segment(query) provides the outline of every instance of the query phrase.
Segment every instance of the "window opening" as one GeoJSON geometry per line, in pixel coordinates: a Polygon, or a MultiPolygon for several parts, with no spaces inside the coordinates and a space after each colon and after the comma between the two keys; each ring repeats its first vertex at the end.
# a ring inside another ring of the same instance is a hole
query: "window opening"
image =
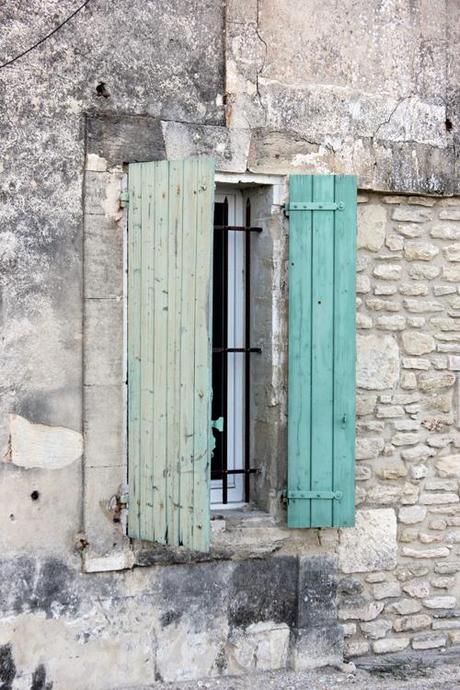
{"type": "Polygon", "coordinates": [[[261,228],[251,227],[251,206],[248,198],[243,212],[243,197],[239,189],[225,194],[217,192],[214,213],[213,313],[212,343],[213,347],[212,381],[213,391],[212,414],[213,421],[222,417],[224,422],[222,432],[214,431],[216,445],[211,464],[211,502],[214,506],[248,502],[250,497],[250,474],[257,471],[250,467],[250,402],[251,398],[250,377],[250,358],[252,353],[261,352],[260,348],[251,348],[250,337],[251,301],[250,288],[251,250],[251,232],[260,232],[261,228]]]}

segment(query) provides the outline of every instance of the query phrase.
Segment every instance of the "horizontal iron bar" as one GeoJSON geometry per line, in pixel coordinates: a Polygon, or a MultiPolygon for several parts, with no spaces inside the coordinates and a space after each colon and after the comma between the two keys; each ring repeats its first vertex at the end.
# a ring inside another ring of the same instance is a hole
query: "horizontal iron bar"
{"type": "Polygon", "coordinates": [[[257,227],[235,226],[231,226],[215,225],[214,230],[230,231],[249,232],[255,232],[259,233],[263,231],[262,227],[257,227]]]}
{"type": "Polygon", "coordinates": [[[320,499],[329,500],[333,499],[337,500],[341,500],[343,494],[342,491],[287,491],[287,499],[299,499],[303,500],[320,499]]]}
{"type": "Polygon", "coordinates": [[[220,474],[221,475],[227,474],[225,475],[234,474],[251,474],[259,472],[260,471],[256,468],[252,468],[248,469],[242,469],[226,470],[222,470],[218,472],[214,473],[219,476],[213,478],[218,479],[220,474]]]}
{"type": "Polygon", "coordinates": [[[259,348],[213,348],[213,353],[261,353],[263,349],[259,348]]]}
{"type": "Polygon", "coordinates": [[[298,211],[308,210],[315,211],[327,211],[344,210],[344,202],[292,202],[285,205],[285,212],[298,211]]]}

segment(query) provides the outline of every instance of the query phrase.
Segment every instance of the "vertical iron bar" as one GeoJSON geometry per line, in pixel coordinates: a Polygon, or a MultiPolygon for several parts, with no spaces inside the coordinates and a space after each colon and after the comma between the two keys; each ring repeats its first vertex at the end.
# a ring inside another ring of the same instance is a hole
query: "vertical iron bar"
{"type": "MultiPolygon", "coordinates": [[[[246,230],[245,235],[245,345],[246,351],[244,355],[245,359],[244,376],[245,380],[244,439],[244,467],[246,471],[244,475],[244,488],[245,502],[249,503],[250,485],[250,476],[249,472],[250,464],[250,359],[251,355],[249,349],[251,346],[250,330],[251,320],[250,308],[251,252],[251,234],[249,230],[246,230]]],[[[246,228],[250,228],[251,224],[251,208],[250,199],[247,198],[246,206],[245,221],[246,228]]]]}
{"type": "MultiPolygon", "coordinates": [[[[228,352],[223,354],[222,371],[223,380],[222,385],[224,426],[223,430],[222,447],[222,463],[223,467],[222,480],[222,500],[223,504],[227,504],[228,500],[228,476],[226,472],[228,468],[227,447],[228,409],[228,352]]],[[[223,268],[222,272],[223,288],[223,306],[222,310],[223,326],[223,341],[222,346],[227,349],[229,345],[228,340],[228,233],[224,233],[223,244],[223,268]]],[[[225,196],[223,207],[223,219],[224,225],[228,225],[228,200],[225,196]]]]}

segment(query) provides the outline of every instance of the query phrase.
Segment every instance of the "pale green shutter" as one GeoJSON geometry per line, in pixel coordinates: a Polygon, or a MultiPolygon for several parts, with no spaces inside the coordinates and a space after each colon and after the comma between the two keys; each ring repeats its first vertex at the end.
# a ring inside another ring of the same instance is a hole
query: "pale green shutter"
{"type": "Polygon", "coordinates": [[[305,527],[349,526],[354,524],[355,444],[355,286],[356,264],[356,179],[351,176],[332,176],[293,175],[289,179],[289,338],[288,425],[288,527],[305,527]]]}
{"type": "Polygon", "coordinates": [[[129,164],[128,277],[128,452],[129,508],[128,530],[131,537],[204,551],[209,549],[209,507],[211,383],[211,275],[214,185],[214,169],[212,159],[201,157],[184,160],[129,164]]]}

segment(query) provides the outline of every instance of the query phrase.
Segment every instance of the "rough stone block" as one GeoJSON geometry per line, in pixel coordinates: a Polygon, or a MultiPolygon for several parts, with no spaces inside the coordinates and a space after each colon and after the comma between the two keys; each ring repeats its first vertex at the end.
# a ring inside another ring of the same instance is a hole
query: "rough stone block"
{"type": "Polygon", "coordinates": [[[368,510],[358,510],[356,514],[356,527],[341,530],[338,553],[339,557],[339,566],[345,573],[391,570],[396,566],[397,543],[396,538],[397,528],[395,512],[391,509],[373,509],[368,510]]]}
{"type": "Polygon", "coordinates": [[[296,633],[292,657],[293,667],[295,671],[299,671],[331,665],[332,666],[342,663],[343,653],[343,632],[340,626],[331,626],[327,627],[314,627],[310,629],[301,629],[296,633]]]}
{"type": "Polygon", "coordinates": [[[435,460],[435,465],[438,472],[441,477],[451,477],[458,478],[460,475],[460,454],[454,454],[450,455],[443,456],[435,460]]]}
{"type": "Polygon", "coordinates": [[[399,521],[405,524],[415,524],[420,522],[424,520],[426,516],[427,512],[426,508],[422,506],[417,506],[413,506],[405,507],[401,507],[399,511],[398,516],[399,521]]]}
{"type": "Polygon", "coordinates": [[[244,629],[236,629],[231,632],[225,645],[226,672],[232,675],[258,671],[268,671],[286,668],[289,644],[290,630],[287,624],[265,621],[249,625],[244,629]]]}
{"type": "Polygon", "coordinates": [[[375,204],[369,204],[358,206],[358,249],[363,248],[376,252],[382,247],[385,236],[386,210],[381,205],[375,204]]]}
{"type": "Polygon", "coordinates": [[[396,384],[399,373],[399,350],[396,339],[392,336],[364,335],[357,334],[357,385],[362,388],[373,390],[382,390],[391,388],[396,384]]]}
{"type": "Polygon", "coordinates": [[[432,620],[430,616],[426,614],[415,614],[413,615],[396,618],[393,624],[393,627],[396,632],[415,631],[430,627],[432,620]]]}
{"type": "Polygon", "coordinates": [[[373,651],[377,654],[381,654],[401,651],[409,646],[410,642],[410,638],[401,637],[396,638],[392,638],[380,639],[373,643],[373,651]]]}
{"type": "Polygon", "coordinates": [[[413,649],[418,650],[424,650],[438,648],[443,647],[447,644],[447,639],[446,635],[422,634],[414,637],[412,641],[412,645],[413,649]]]}
{"type": "Polygon", "coordinates": [[[401,594],[401,587],[399,582],[387,582],[383,583],[374,585],[373,590],[374,598],[377,600],[399,597],[401,594]]]}

